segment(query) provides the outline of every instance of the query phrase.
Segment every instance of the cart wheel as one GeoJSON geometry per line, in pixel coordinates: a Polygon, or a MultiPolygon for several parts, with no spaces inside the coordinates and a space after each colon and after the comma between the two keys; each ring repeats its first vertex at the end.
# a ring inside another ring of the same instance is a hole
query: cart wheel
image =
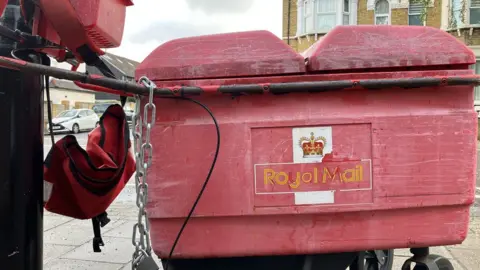
{"type": "Polygon", "coordinates": [[[365,270],[392,270],[394,257],[394,250],[392,249],[390,250],[385,250],[367,251],[365,255],[366,262],[365,263],[365,270]],[[379,262],[379,257],[383,258],[383,263],[379,262]]]}
{"type": "Polygon", "coordinates": [[[429,254],[428,256],[420,258],[415,259],[414,257],[407,261],[407,266],[413,262],[415,263],[413,270],[428,270],[432,269],[447,270],[453,270],[454,268],[451,262],[447,259],[446,258],[439,255],[433,254],[429,254]]]}
{"type": "Polygon", "coordinates": [[[425,266],[421,265],[417,265],[412,269],[415,270],[427,270],[429,269],[425,266]]]}

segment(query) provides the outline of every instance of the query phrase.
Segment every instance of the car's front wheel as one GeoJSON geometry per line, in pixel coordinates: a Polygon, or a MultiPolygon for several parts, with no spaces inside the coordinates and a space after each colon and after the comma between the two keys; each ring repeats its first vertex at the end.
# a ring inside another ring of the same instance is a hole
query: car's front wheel
{"type": "Polygon", "coordinates": [[[72,127],[72,133],[76,134],[80,132],[80,130],[79,125],[75,123],[72,127]]]}

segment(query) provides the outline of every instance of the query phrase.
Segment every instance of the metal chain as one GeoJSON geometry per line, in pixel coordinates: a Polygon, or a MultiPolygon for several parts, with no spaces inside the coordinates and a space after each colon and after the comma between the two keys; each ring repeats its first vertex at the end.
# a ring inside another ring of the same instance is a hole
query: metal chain
{"type": "Polygon", "coordinates": [[[153,93],[156,85],[146,77],[143,77],[138,81],[150,89],[148,102],[144,107],[143,120],[140,113],[141,109],[141,102],[139,94],[135,96],[135,114],[132,121],[134,129],[133,133],[134,141],[134,152],[136,163],[135,185],[136,189],[136,204],[139,209],[137,222],[133,227],[132,243],[135,247],[132,260],[132,270],[136,270],[139,263],[144,259],[151,256],[150,229],[148,217],[145,208],[148,198],[148,186],[147,181],[148,170],[152,163],[153,148],[150,139],[150,133],[155,121],[156,106],[153,102],[153,93]],[[139,239],[136,238],[138,234],[139,239]],[[144,131],[146,132],[144,137],[144,131]]]}

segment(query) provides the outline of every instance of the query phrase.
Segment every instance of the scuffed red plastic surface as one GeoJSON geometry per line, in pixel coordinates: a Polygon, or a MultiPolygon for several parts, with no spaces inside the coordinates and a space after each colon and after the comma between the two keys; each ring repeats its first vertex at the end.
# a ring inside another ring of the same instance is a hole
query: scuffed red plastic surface
{"type": "Polygon", "coordinates": [[[4,14],[3,13],[8,3],[8,0],[0,0],[0,14],[4,14]]]}
{"type": "Polygon", "coordinates": [[[250,31],[248,32],[232,33],[184,38],[170,41],[163,44],[156,49],[137,67],[136,77],[146,76],[153,80],[160,80],[183,79],[252,76],[299,73],[305,73],[304,59],[285,43],[268,31],[250,31]]]}
{"type": "Polygon", "coordinates": [[[93,42],[100,48],[114,48],[120,46],[123,36],[126,13],[126,6],[130,6],[132,5],[131,1],[119,0],[70,0],[72,6],[75,10],[78,18],[84,27],[87,34],[93,42]]]}
{"type": "Polygon", "coordinates": [[[451,35],[439,29],[429,27],[401,26],[339,26],[335,28],[308,49],[304,54],[308,61],[307,71],[349,70],[360,69],[435,66],[475,64],[476,60],[474,53],[465,45],[457,40],[451,35]]]}
{"type": "MultiPolygon", "coordinates": [[[[469,207],[474,199],[477,120],[473,107],[473,88],[468,86],[397,90],[368,91],[343,91],[312,94],[292,94],[281,96],[247,96],[233,99],[228,96],[205,96],[199,99],[212,110],[220,125],[222,139],[219,159],[208,186],[176,249],[175,257],[202,257],[316,253],[458,244],[464,240],[468,229],[469,207]],[[292,162],[292,128],[305,126],[333,126],[333,149],[332,160],[345,161],[367,158],[372,159],[373,188],[370,192],[361,191],[335,198],[341,205],[294,205],[292,195],[264,196],[255,194],[254,165],[266,163],[292,162]]],[[[157,121],[152,133],[154,157],[148,180],[149,188],[149,211],[153,248],[160,257],[166,257],[186,215],[190,209],[204,181],[212,161],[216,140],[215,129],[209,116],[198,105],[184,101],[156,99],[157,121]]],[[[324,79],[356,78],[357,74],[324,75],[324,79]]],[[[458,75],[469,73],[456,71],[458,75]]]]}
{"type": "MultiPolygon", "coordinates": [[[[476,159],[477,116],[473,108],[473,86],[440,86],[414,89],[384,89],[373,91],[352,89],[318,93],[293,93],[278,96],[268,95],[241,96],[234,99],[228,95],[202,95],[196,98],[209,107],[217,118],[222,136],[220,154],[209,184],[173,255],[178,258],[246,256],[319,253],[459,244],[464,240],[468,231],[469,209],[474,200],[476,159]],[[367,183],[327,183],[317,188],[304,183],[298,189],[290,182],[277,187],[262,179],[258,169],[290,170],[294,168],[312,172],[312,165],[292,164],[297,143],[292,134],[293,129],[304,127],[331,127],[333,140],[328,140],[333,150],[324,157],[322,164],[347,168],[351,165],[371,165],[369,171],[362,174],[367,183]],[[321,191],[334,190],[333,203],[299,204],[291,191],[321,191]]],[[[199,105],[183,100],[160,99],[156,101],[156,123],[151,135],[154,149],[153,164],[148,174],[149,194],[148,207],[153,248],[161,258],[167,257],[175,238],[201,187],[211,165],[216,143],[215,128],[210,117],[199,105]]],[[[169,81],[161,79],[155,81],[159,87],[179,85],[226,85],[230,84],[305,81],[326,81],[471,75],[474,71],[465,69],[471,61],[470,56],[449,62],[455,69],[405,71],[360,73],[356,70],[333,74],[300,74],[280,76],[248,76],[237,78],[225,78],[222,74],[194,79],[177,77],[169,81]]],[[[160,77],[163,66],[148,58],[142,66],[154,69],[157,64],[160,77]]],[[[463,44],[455,41],[462,55],[463,44]]],[[[415,52],[405,51],[413,60],[415,52]]],[[[353,49],[350,60],[359,53],[353,49]]],[[[370,57],[375,58],[375,51],[370,51],[370,57]]]]}

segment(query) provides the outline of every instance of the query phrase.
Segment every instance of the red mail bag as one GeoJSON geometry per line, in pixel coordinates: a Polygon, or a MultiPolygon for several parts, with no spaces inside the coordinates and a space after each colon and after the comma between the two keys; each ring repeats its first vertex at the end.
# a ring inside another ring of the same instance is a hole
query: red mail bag
{"type": "Polygon", "coordinates": [[[88,141],[85,151],[78,143],[75,136],[69,134],[55,143],[49,153],[44,164],[44,173],[45,209],[51,212],[78,219],[92,219],[95,234],[94,243],[94,251],[100,251],[98,246],[103,244],[100,235],[99,223],[104,227],[109,221],[106,215],[106,210],[122,190],[135,171],[135,159],[130,149],[131,145],[129,128],[126,120],[124,111],[120,105],[113,105],[108,108],[100,119],[99,125],[88,136],[88,141]]]}

